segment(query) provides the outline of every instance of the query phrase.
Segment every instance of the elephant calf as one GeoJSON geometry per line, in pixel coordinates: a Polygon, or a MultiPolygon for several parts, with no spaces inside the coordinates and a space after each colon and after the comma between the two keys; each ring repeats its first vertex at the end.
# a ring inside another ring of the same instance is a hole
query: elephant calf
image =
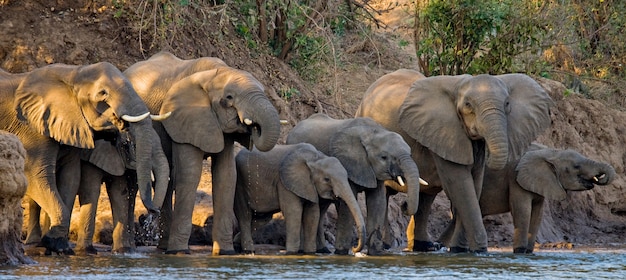
{"type": "MultiPolygon", "coordinates": [[[[573,150],[566,150],[549,148],[535,143],[519,160],[509,162],[503,170],[486,170],[482,192],[479,202],[481,210],[483,216],[511,212],[514,225],[513,247],[515,253],[532,253],[539,228],[542,219],[543,207],[545,198],[562,200],[566,198],[566,191],[583,191],[593,189],[595,185],[606,185],[612,182],[616,175],[614,168],[610,164],[594,161],[573,150]]],[[[448,245],[453,230],[450,226],[439,240],[448,245]]],[[[413,230],[407,230],[407,234],[411,234],[413,230]]]]}
{"type": "Polygon", "coordinates": [[[287,254],[295,254],[301,251],[305,253],[315,253],[317,229],[320,218],[320,203],[331,203],[325,201],[340,198],[345,202],[352,213],[357,225],[359,237],[358,245],[352,249],[355,253],[362,249],[365,236],[365,226],[364,219],[356,199],[349,185],[347,172],[337,158],[327,156],[309,144],[302,143],[291,145],[278,145],[268,152],[241,150],[236,157],[237,177],[234,210],[239,223],[241,246],[244,253],[254,253],[254,247],[252,237],[252,223],[257,228],[271,219],[272,214],[282,211],[286,225],[286,248],[287,254]],[[304,240],[300,241],[301,235],[304,240]]]}

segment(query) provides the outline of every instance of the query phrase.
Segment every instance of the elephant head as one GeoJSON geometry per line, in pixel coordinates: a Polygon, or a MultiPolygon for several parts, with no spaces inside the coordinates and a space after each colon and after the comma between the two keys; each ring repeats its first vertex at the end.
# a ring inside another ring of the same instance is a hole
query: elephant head
{"type": "Polygon", "coordinates": [[[148,109],[128,81],[116,67],[109,63],[104,62],[83,66],[75,66],[56,64],[36,69],[29,73],[15,90],[15,108],[19,119],[30,124],[38,133],[50,137],[63,144],[86,149],[95,148],[94,132],[123,130],[128,129],[137,149],[137,173],[142,200],[148,210],[157,211],[162,205],[167,187],[169,168],[158,137],[152,127],[148,109]],[[151,176],[153,170],[156,177],[156,191],[153,199],[151,176]]]}
{"type": "Polygon", "coordinates": [[[162,122],[165,128],[174,141],[181,143],[190,143],[208,153],[216,153],[222,151],[224,147],[224,137],[222,133],[233,133],[242,136],[236,140],[249,149],[254,145],[259,151],[269,151],[276,143],[280,133],[280,124],[278,114],[276,110],[264,94],[264,86],[248,72],[225,66],[214,69],[195,73],[177,82],[170,88],[162,105],[161,113],[173,112],[171,116],[162,122]]]}
{"type": "Polygon", "coordinates": [[[297,144],[300,146],[287,154],[281,162],[279,174],[285,188],[302,198],[313,203],[319,203],[319,197],[330,200],[342,199],[351,211],[357,226],[358,238],[358,245],[353,248],[353,252],[359,252],[363,247],[366,232],[364,218],[355,196],[349,184],[347,172],[341,163],[337,158],[327,156],[315,149],[311,144],[297,144]]]}
{"type": "Polygon", "coordinates": [[[365,188],[378,188],[378,181],[394,180],[406,190],[408,197],[407,201],[403,206],[403,210],[409,215],[414,214],[417,210],[419,198],[419,172],[416,164],[411,157],[411,149],[399,134],[388,130],[384,128],[369,118],[354,118],[342,129],[331,137],[330,142],[331,154],[339,159],[348,172],[349,180],[365,188]]]}
{"type": "Polygon", "coordinates": [[[487,167],[494,169],[502,169],[509,159],[518,159],[532,141],[550,124],[549,109],[552,101],[539,84],[529,77],[521,74],[508,74],[499,76],[483,75],[438,76],[420,79],[413,83],[406,98],[400,108],[399,125],[410,136],[446,160],[465,165],[475,164],[472,140],[484,139],[487,150],[487,167]]]}
{"type": "Polygon", "coordinates": [[[592,160],[573,150],[563,150],[547,148],[535,150],[527,152],[523,155],[516,167],[517,176],[516,180],[522,188],[531,192],[539,194],[546,198],[551,199],[562,200],[566,198],[566,191],[581,191],[593,189],[595,185],[606,185],[612,182],[616,175],[614,168],[609,164],[592,160]]]}

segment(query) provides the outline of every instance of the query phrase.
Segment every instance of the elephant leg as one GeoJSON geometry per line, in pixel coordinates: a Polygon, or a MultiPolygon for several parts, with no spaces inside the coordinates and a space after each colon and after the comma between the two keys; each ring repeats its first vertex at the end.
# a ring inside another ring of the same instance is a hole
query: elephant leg
{"type": "Polygon", "coordinates": [[[129,194],[131,186],[136,186],[136,176],[130,171],[126,175],[119,177],[113,177],[107,185],[107,190],[112,212],[114,229],[113,232],[113,242],[112,251],[115,253],[123,253],[132,252],[135,250],[134,209],[134,199],[129,199],[130,197],[135,198],[136,194],[134,195],[129,194]]]}
{"type": "MultiPolygon", "coordinates": [[[[350,250],[352,246],[353,236],[353,229],[354,219],[347,206],[343,200],[339,200],[335,202],[337,214],[336,232],[335,249],[335,254],[340,255],[348,255],[350,250]]],[[[358,197],[353,185],[352,190],[355,197],[358,197]]],[[[371,232],[367,229],[366,229],[367,233],[371,232]]],[[[323,227],[322,225],[318,225],[318,227],[323,227]]],[[[369,217],[369,211],[368,213],[368,219],[369,217]]]]}
{"type": "Polygon", "coordinates": [[[28,218],[27,222],[26,229],[27,234],[24,243],[27,244],[36,244],[40,242],[42,235],[42,231],[40,222],[41,216],[41,207],[33,200],[29,197],[25,197],[26,204],[28,205],[28,218]]]}
{"type": "Polygon", "coordinates": [[[542,219],[544,203],[544,197],[537,199],[537,201],[533,201],[532,209],[530,219],[530,224],[528,237],[526,249],[525,253],[531,253],[534,251],[534,247],[539,229],[542,219]]]}
{"type": "MultiPolygon", "coordinates": [[[[475,182],[470,167],[450,162],[436,156],[434,156],[438,174],[441,179],[443,184],[443,188],[450,199],[452,208],[456,209],[457,221],[462,226],[468,237],[470,251],[475,252],[487,252],[487,234],[482,219],[481,211],[478,203],[477,190],[474,185],[475,182]]],[[[455,243],[458,241],[453,239],[450,248],[462,245],[455,243]]]]}
{"type": "MultiPolygon", "coordinates": [[[[369,255],[381,255],[384,251],[383,238],[383,234],[387,213],[386,187],[382,186],[382,180],[375,189],[370,189],[365,191],[367,214],[367,219],[366,228],[368,241],[367,243],[369,255]]],[[[352,219],[350,224],[353,225],[352,219]]]]}
{"type": "Polygon", "coordinates": [[[96,215],[103,175],[103,171],[89,163],[83,162],[81,165],[81,181],[78,193],[80,209],[79,212],[79,225],[77,235],[76,250],[88,254],[97,254],[97,252],[93,246],[92,242],[95,230],[96,215]]]}
{"type": "MultiPolygon", "coordinates": [[[[196,198],[196,192],[200,180],[202,168],[203,152],[196,147],[188,144],[183,144],[173,143],[173,153],[172,166],[174,170],[172,180],[174,185],[175,199],[174,209],[169,230],[168,244],[166,253],[170,254],[183,253],[190,253],[188,244],[192,228],[192,216],[196,198]]],[[[214,218],[217,218],[217,206],[215,197],[219,196],[219,192],[215,192],[216,187],[215,176],[215,172],[213,172],[213,193],[215,214],[214,218]]],[[[215,233],[215,227],[220,227],[223,225],[214,219],[214,226],[213,230],[215,233]]],[[[234,183],[232,189],[234,195],[234,183]]],[[[231,239],[232,237],[232,225],[231,227],[231,239]]],[[[213,234],[214,240],[217,236],[213,234]]],[[[231,213],[233,207],[231,203],[231,213]]],[[[232,168],[235,168],[234,163],[232,168]]]]}
{"type": "Polygon", "coordinates": [[[303,217],[304,209],[306,202],[300,202],[300,198],[295,196],[295,194],[288,194],[294,197],[284,198],[280,198],[280,204],[281,208],[289,211],[283,211],[283,215],[285,220],[286,232],[286,254],[291,255],[296,254],[300,251],[303,217]]]}
{"type": "Polygon", "coordinates": [[[238,223],[240,232],[238,237],[241,248],[241,251],[245,254],[251,254],[255,252],[254,247],[254,242],[252,236],[252,210],[248,205],[247,200],[243,192],[237,189],[235,199],[234,209],[235,213],[238,223]]]}
{"type": "Polygon", "coordinates": [[[316,253],[329,254],[331,253],[326,244],[325,232],[324,223],[327,218],[326,214],[328,209],[332,202],[328,200],[321,199],[319,204],[320,214],[320,219],[318,223],[316,239],[316,253]]]}
{"type": "Polygon", "coordinates": [[[418,210],[412,217],[414,225],[411,233],[409,233],[410,227],[407,231],[407,238],[409,242],[413,242],[412,251],[424,252],[429,251],[435,251],[441,248],[441,245],[437,243],[433,243],[428,232],[428,219],[430,215],[433,203],[438,193],[433,194],[421,192],[419,198],[418,210]]]}
{"type": "MultiPolygon", "coordinates": [[[[224,150],[220,153],[212,155],[212,168],[213,192],[214,220],[212,232],[213,242],[212,255],[229,255],[236,254],[233,245],[233,229],[235,221],[235,217],[233,208],[235,195],[236,173],[236,167],[234,157],[234,143],[226,140],[224,150]]],[[[187,158],[183,160],[190,161],[187,158]]]]}
{"type": "Polygon", "coordinates": [[[302,232],[303,236],[302,249],[305,254],[314,254],[317,248],[316,243],[317,231],[320,220],[320,211],[319,204],[315,203],[306,202],[304,206],[303,214],[302,219],[302,232]]]}
{"type": "MultiPolygon", "coordinates": [[[[159,233],[160,238],[156,247],[162,250],[167,250],[170,232],[171,223],[172,219],[173,205],[174,186],[173,175],[168,184],[168,188],[164,200],[163,204],[161,208],[161,212],[159,215],[159,226],[160,224],[159,233]]],[[[149,224],[145,224],[140,226],[145,227],[151,226],[149,224]]]]}
{"type": "Polygon", "coordinates": [[[51,190],[56,188],[53,172],[48,175],[38,176],[29,176],[29,185],[27,191],[27,195],[33,199],[41,208],[50,219],[50,226],[48,231],[41,237],[41,243],[46,249],[46,255],[52,252],[56,252],[62,254],[75,254],[70,247],[68,238],[70,214],[63,202],[58,192],[51,190]]]}

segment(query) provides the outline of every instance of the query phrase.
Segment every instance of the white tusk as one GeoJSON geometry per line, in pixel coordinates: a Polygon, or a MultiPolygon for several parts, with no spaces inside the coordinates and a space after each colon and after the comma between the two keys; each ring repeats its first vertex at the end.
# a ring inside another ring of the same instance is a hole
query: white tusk
{"type": "Polygon", "coordinates": [[[155,182],[153,181],[155,181],[155,177],[153,172],[151,170],[151,181],[155,182]]]}
{"type": "Polygon", "coordinates": [[[398,184],[399,182],[400,186],[405,186],[405,184],[401,177],[402,176],[397,176],[398,184]]]}
{"type": "Polygon", "coordinates": [[[420,177],[419,179],[419,183],[422,185],[428,186],[429,185],[427,181],[426,181],[420,177]]]}
{"type": "Polygon", "coordinates": [[[289,122],[288,120],[280,120],[280,124],[282,125],[286,125],[290,123],[289,122]]]}
{"type": "Polygon", "coordinates": [[[131,122],[138,122],[144,119],[150,115],[150,112],[147,112],[147,113],[137,116],[135,116],[123,115],[121,118],[126,121],[131,122]]]}
{"type": "Polygon", "coordinates": [[[172,112],[171,111],[169,112],[164,114],[156,115],[150,115],[151,119],[157,121],[161,121],[167,119],[170,115],[171,117],[172,112]]]}
{"type": "Polygon", "coordinates": [[[246,119],[245,117],[244,122],[246,125],[250,125],[254,122],[253,121],[247,118],[246,119]]]}

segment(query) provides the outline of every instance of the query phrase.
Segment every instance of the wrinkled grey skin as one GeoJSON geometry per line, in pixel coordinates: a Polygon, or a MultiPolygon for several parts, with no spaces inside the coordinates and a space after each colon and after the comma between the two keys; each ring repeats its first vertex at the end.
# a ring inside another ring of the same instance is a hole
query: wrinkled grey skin
{"type": "Polygon", "coordinates": [[[213,236],[213,254],[235,254],[232,237],[235,218],[233,209],[236,177],[234,142],[237,141],[249,149],[253,146],[262,151],[267,151],[273,148],[280,134],[280,123],[277,111],[265,94],[263,85],[249,73],[229,67],[221,59],[205,57],[189,60],[182,60],[167,52],[161,52],[144,61],[134,64],[124,72],[152,113],[164,114],[172,112],[171,116],[161,122],[155,122],[154,127],[159,136],[170,165],[171,173],[168,191],[161,215],[162,232],[158,247],[169,253],[190,253],[188,243],[192,228],[192,216],[197,188],[201,177],[203,159],[211,157],[214,217],[213,236]],[[173,194],[176,190],[175,205],[173,205],[173,194]]]}
{"type": "MultiPolygon", "coordinates": [[[[524,154],[520,160],[510,161],[503,170],[486,170],[482,194],[480,198],[480,205],[483,216],[511,212],[514,226],[513,247],[514,253],[532,253],[542,219],[544,199],[563,200],[567,198],[566,193],[570,191],[584,191],[593,189],[597,185],[609,185],[617,175],[614,168],[609,164],[592,160],[573,150],[552,149],[536,143],[531,146],[530,150],[524,154]]],[[[449,227],[439,239],[444,245],[449,244],[454,228],[449,227]]],[[[408,236],[414,233],[407,229],[408,236]]]]}
{"type": "MultiPolygon", "coordinates": [[[[136,159],[136,150],[129,132],[124,132],[108,135],[106,140],[97,140],[95,149],[81,151],[81,165],[82,173],[78,196],[80,205],[78,235],[75,251],[90,254],[98,253],[92,245],[95,227],[96,213],[100,194],[101,184],[105,184],[111,207],[113,222],[113,238],[112,251],[116,253],[129,253],[135,251],[134,220],[135,200],[137,192],[136,159]]],[[[167,159],[159,146],[153,158],[155,166],[168,167],[167,159]]],[[[158,142],[158,136],[153,132],[154,139],[158,142]]]]}
{"type": "Polygon", "coordinates": [[[430,250],[433,246],[427,231],[427,221],[431,206],[437,193],[442,189],[446,192],[458,217],[456,225],[458,233],[466,232],[469,244],[457,244],[454,237],[450,248],[452,252],[459,251],[483,252],[487,251],[487,238],[478,201],[482,190],[482,183],[485,168],[502,169],[509,158],[518,158],[538,135],[550,125],[549,109],[553,102],[539,84],[526,75],[512,74],[495,76],[485,75],[473,75],[425,77],[415,70],[401,69],[380,78],[369,87],[357,111],[356,116],[370,117],[387,129],[399,133],[411,148],[412,156],[419,168],[422,178],[428,182],[429,186],[421,188],[419,208],[414,217],[416,225],[415,237],[422,250],[430,250]]]}
{"type": "Polygon", "coordinates": [[[320,204],[327,204],[340,198],[345,202],[356,223],[358,235],[358,245],[351,250],[356,253],[362,249],[365,236],[365,222],[360,208],[348,182],[348,173],[336,158],[327,156],[317,150],[310,144],[301,143],[293,145],[278,145],[268,152],[241,150],[236,157],[237,173],[237,186],[235,200],[235,213],[239,222],[241,246],[244,253],[254,253],[254,246],[252,238],[253,229],[258,228],[269,221],[274,213],[282,211],[286,225],[286,254],[296,254],[300,252],[313,255],[316,251],[316,238],[320,215],[320,204]]]}
{"type": "MultiPolygon", "coordinates": [[[[398,134],[387,130],[368,118],[356,118],[341,120],[334,119],[324,114],[315,114],[298,123],[289,133],[287,140],[287,144],[304,143],[309,143],[325,154],[338,158],[348,173],[350,184],[355,197],[359,191],[365,193],[367,212],[366,228],[368,241],[367,246],[368,254],[373,255],[381,254],[384,249],[382,237],[387,214],[388,202],[387,189],[384,185],[384,180],[396,180],[400,176],[404,182],[408,197],[403,209],[408,214],[413,214],[417,210],[419,197],[419,179],[420,173],[415,163],[411,158],[410,148],[398,134]]],[[[340,203],[337,208],[338,218],[342,223],[337,224],[337,238],[335,244],[335,254],[348,254],[348,250],[351,246],[353,237],[352,223],[349,211],[340,203]]],[[[318,252],[323,253],[329,252],[323,239],[323,229],[320,225],[318,229],[318,252]]],[[[322,212],[320,217],[324,217],[327,207],[322,207],[322,212]]]]}
{"type": "MultiPolygon", "coordinates": [[[[153,168],[152,162],[153,150],[160,145],[153,145],[154,141],[151,119],[147,118],[148,109],[128,81],[117,68],[109,63],[103,62],[84,66],[73,66],[61,64],[54,64],[39,68],[27,73],[15,74],[0,71],[0,129],[15,133],[23,144],[28,154],[25,171],[29,183],[26,195],[40,206],[50,218],[50,228],[41,239],[41,243],[48,251],[63,254],[73,254],[68,241],[71,207],[78,190],[81,172],[79,154],[80,150],[95,148],[95,132],[128,129],[136,142],[137,150],[137,169],[139,188],[144,205],[152,212],[158,212],[165,197],[167,172],[163,174],[153,168]],[[158,180],[153,198],[151,176],[152,170],[158,180]],[[121,119],[130,116],[143,116],[143,119],[130,122],[121,119]]],[[[40,240],[28,239],[36,242],[40,240]]]]}

